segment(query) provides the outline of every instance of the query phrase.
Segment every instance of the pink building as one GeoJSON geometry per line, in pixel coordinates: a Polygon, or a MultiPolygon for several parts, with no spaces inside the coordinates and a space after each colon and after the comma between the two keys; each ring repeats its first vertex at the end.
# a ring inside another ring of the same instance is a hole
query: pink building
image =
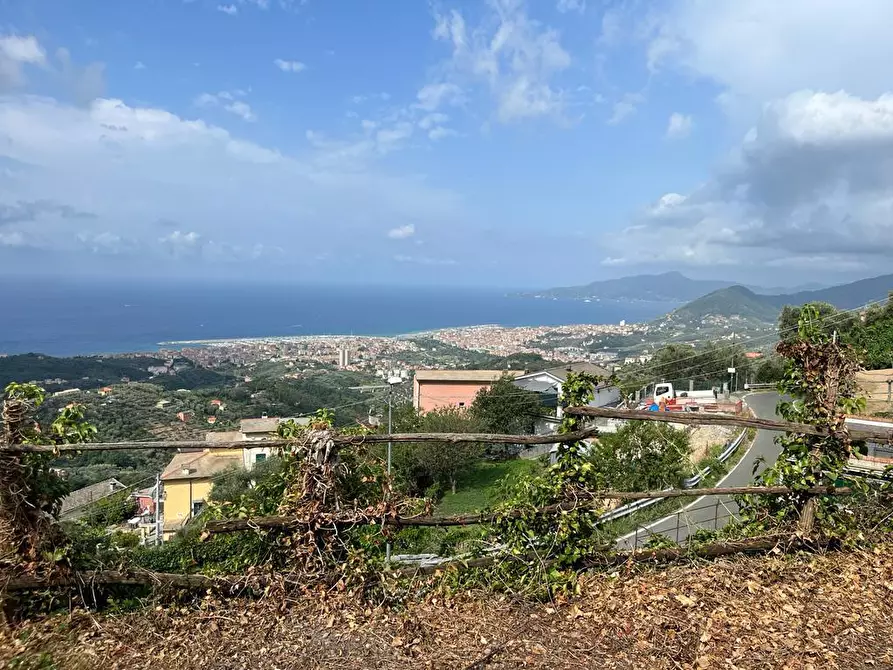
{"type": "Polygon", "coordinates": [[[418,370],[414,372],[413,393],[413,403],[415,408],[423,412],[427,412],[442,407],[470,407],[480,389],[487,388],[505,374],[513,378],[519,371],[503,370],[418,370]]]}

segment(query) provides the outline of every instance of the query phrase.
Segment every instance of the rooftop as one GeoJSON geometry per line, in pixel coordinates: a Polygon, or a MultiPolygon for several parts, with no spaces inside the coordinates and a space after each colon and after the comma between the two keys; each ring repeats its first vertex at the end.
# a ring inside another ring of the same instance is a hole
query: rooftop
{"type": "Polygon", "coordinates": [[[442,370],[416,370],[414,377],[416,381],[444,381],[493,382],[498,380],[503,376],[514,377],[522,372],[515,370],[459,370],[446,369],[442,370]]]}
{"type": "Polygon", "coordinates": [[[242,466],[242,454],[224,454],[207,451],[201,452],[177,453],[162,473],[161,480],[168,481],[208,478],[230,468],[242,466]]]}
{"type": "Polygon", "coordinates": [[[110,478],[83,488],[73,491],[61,500],[60,517],[77,509],[109,496],[122,489],[126,488],[121,482],[114,478],[110,478]]]}
{"type": "Polygon", "coordinates": [[[272,433],[276,432],[279,424],[283,422],[292,421],[300,425],[309,425],[310,419],[306,417],[288,417],[284,418],[276,417],[262,417],[258,418],[242,419],[240,423],[240,429],[243,434],[272,433]]]}

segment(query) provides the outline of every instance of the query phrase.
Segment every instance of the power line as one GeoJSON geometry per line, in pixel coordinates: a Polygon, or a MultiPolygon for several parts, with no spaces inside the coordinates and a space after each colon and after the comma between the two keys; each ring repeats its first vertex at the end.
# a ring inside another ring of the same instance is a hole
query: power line
{"type": "MultiPolygon", "coordinates": [[[[800,326],[792,326],[767,335],[757,336],[719,347],[709,352],[703,351],[681,359],[656,364],[643,371],[647,374],[654,374],[656,369],[669,367],[709,355],[719,355],[724,351],[730,351],[736,347],[750,344],[754,342],[773,338],[778,339],[781,335],[796,331],[800,326]]],[[[833,325],[848,315],[862,311],[876,305],[880,305],[889,301],[888,297],[867,302],[859,307],[839,311],[827,317],[825,322],[833,325]]],[[[662,380],[658,377],[642,383],[648,385],[662,380]]]]}

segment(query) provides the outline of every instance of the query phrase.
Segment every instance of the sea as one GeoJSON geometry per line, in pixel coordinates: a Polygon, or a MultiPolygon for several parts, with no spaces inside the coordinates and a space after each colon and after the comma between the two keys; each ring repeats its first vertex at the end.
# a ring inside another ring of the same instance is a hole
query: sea
{"type": "Polygon", "coordinates": [[[163,343],[200,340],[313,335],[400,335],[453,327],[488,324],[511,326],[629,323],[652,319],[678,306],[671,303],[558,300],[518,296],[516,292],[500,289],[429,287],[249,284],[220,281],[161,282],[109,281],[48,281],[8,284],[0,294],[0,354],[36,353],[65,356],[157,351],[163,343]]]}

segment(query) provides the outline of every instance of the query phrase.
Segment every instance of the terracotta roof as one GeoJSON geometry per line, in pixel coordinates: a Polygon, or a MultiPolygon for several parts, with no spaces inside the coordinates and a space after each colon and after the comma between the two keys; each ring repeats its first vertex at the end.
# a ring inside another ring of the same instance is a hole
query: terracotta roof
{"type": "Polygon", "coordinates": [[[242,454],[224,454],[207,451],[199,452],[179,453],[175,455],[162,474],[160,479],[167,481],[198,479],[208,478],[230,468],[242,466],[242,454]]]}
{"type": "Polygon", "coordinates": [[[493,382],[499,380],[503,375],[514,377],[521,372],[517,370],[417,370],[414,374],[415,381],[442,381],[446,382],[455,381],[482,382],[493,382]]]}

